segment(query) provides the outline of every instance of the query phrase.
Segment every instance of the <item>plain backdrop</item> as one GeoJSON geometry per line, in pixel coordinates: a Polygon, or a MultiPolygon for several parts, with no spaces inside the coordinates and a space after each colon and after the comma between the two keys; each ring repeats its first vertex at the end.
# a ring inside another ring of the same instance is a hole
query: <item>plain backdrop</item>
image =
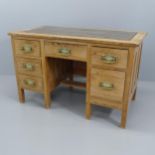
{"type": "Polygon", "coordinates": [[[134,31],[141,31],[148,32],[148,35],[144,42],[142,59],[140,80],[155,81],[155,74],[154,70],[155,62],[155,52],[154,48],[155,44],[155,31],[154,33],[155,25],[155,0],[11,0],[0,0],[0,75],[14,74],[13,60],[12,55],[10,39],[7,33],[11,31],[15,31],[20,30],[27,29],[44,25],[64,26],[69,27],[97,28],[108,28],[125,30],[134,31]]]}

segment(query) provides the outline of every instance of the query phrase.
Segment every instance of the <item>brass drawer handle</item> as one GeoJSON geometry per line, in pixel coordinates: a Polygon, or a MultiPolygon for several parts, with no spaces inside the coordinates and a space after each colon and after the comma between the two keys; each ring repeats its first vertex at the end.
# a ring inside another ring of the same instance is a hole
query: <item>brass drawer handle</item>
{"type": "Polygon", "coordinates": [[[24,65],[23,63],[23,68],[29,71],[33,71],[34,69],[34,65],[30,63],[25,63],[24,65]]]}
{"type": "Polygon", "coordinates": [[[63,55],[63,56],[67,56],[71,55],[71,50],[66,48],[61,48],[60,50],[59,48],[59,53],[63,55]]]}
{"type": "Polygon", "coordinates": [[[105,63],[109,64],[113,64],[117,62],[117,57],[112,55],[103,55],[105,56],[101,56],[101,60],[105,63]]]}
{"type": "Polygon", "coordinates": [[[110,90],[114,89],[114,85],[112,83],[108,82],[100,82],[99,85],[102,89],[106,90],[110,90]]]}
{"type": "Polygon", "coordinates": [[[28,86],[34,87],[35,85],[35,81],[33,80],[28,79],[24,80],[24,83],[28,86]]]}
{"type": "Polygon", "coordinates": [[[24,44],[26,45],[23,45],[22,50],[24,53],[31,53],[33,50],[32,46],[28,44],[24,44]]]}

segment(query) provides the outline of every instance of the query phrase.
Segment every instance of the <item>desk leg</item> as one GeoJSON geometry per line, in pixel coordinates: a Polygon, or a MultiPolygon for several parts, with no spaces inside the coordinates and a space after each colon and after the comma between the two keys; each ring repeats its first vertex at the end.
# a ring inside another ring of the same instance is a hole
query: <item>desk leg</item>
{"type": "Polygon", "coordinates": [[[44,104],[45,108],[49,109],[51,104],[50,94],[49,89],[49,84],[48,82],[49,78],[48,80],[49,76],[49,66],[47,57],[45,56],[44,49],[44,40],[41,40],[41,47],[42,59],[42,63],[43,77],[44,89],[43,94],[44,92],[44,104]]]}
{"type": "Polygon", "coordinates": [[[51,105],[51,100],[50,93],[45,93],[44,96],[44,100],[45,108],[49,109],[51,105]]]}
{"type": "Polygon", "coordinates": [[[24,103],[25,101],[25,96],[24,89],[23,89],[19,87],[18,88],[18,94],[20,103],[24,103]]]}
{"type": "Polygon", "coordinates": [[[86,65],[87,65],[86,68],[87,68],[86,79],[87,77],[86,82],[86,118],[89,119],[90,119],[92,111],[92,107],[90,106],[92,106],[90,100],[90,96],[91,82],[91,78],[90,80],[91,74],[91,56],[90,51],[91,53],[91,48],[89,45],[87,54],[88,60],[88,61],[86,65]]]}
{"type": "MultiPolygon", "coordinates": [[[[69,75],[69,80],[72,84],[74,80],[74,78],[73,73],[69,75]]],[[[73,86],[68,87],[71,89],[69,90],[73,90],[73,86]]]]}
{"type": "Polygon", "coordinates": [[[126,126],[126,123],[128,110],[128,103],[124,103],[122,109],[121,119],[121,123],[120,127],[123,128],[127,127],[126,126]]]}
{"type": "Polygon", "coordinates": [[[92,111],[91,105],[92,104],[88,102],[87,104],[86,102],[86,118],[89,119],[90,119],[92,111]]]}
{"type": "MultiPolygon", "coordinates": [[[[70,82],[73,83],[74,79],[73,65],[73,62],[70,62],[68,67],[70,68],[69,73],[69,77],[68,77],[70,82]]],[[[68,87],[72,90],[73,88],[73,86],[68,87]]]]}
{"type": "Polygon", "coordinates": [[[136,98],[137,88],[136,88],[133,95],[132,100],[135,100],[136,98]]]}

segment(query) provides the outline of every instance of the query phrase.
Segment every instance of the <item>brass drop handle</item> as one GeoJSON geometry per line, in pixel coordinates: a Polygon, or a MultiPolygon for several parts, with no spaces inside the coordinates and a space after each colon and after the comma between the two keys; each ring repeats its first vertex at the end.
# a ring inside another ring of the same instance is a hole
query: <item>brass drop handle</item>
{"type": "Polygon", "coordinates": [[[24,44],[22,48],[22,51],[25,53],[31,53],[33,50],[32,46],[28,44],[24,44]]]}
{"type": "Polygon", "coordinates": [[[117,62],[117,57],[112,55],[103,55],[105,56],[101,56],[101,59],[104,63],[109,64],[113,64],[117,62]]]}
{"type": "Polygon", "coordinates": [[[35,70],[34,69],[34,65],[30,63],[24,63],[23,66],[23,68],[29,71],[35,70]]]}
{"type": "Polygon", "coordinates": [[[71,50],[67,48],[60,48],[59,51],[59,53],[63,55],[63,56],[67,56],[71,55],[71,50]]]}
{"type": "Polygon", "coordinates": [[[108,82],[100,82],[99,85],[102,89],[106,90],[110,90],[114,89],[114,85],[112,83],[108,82]]]}
{"type": "Polygon", "coordinates": [[[27,85],[32,87],[35,86],[35,81],[33,80],[28,79],[24,80],[24,83],[27,85]]]}

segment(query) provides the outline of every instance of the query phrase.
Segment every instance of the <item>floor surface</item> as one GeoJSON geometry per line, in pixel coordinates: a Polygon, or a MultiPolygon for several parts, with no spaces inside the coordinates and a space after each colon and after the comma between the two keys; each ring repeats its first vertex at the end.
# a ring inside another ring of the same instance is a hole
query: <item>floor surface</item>
{"type": "Polygon", "coordinates": [[[43,95],[34,93],[26,92],[26,104],[19,104],[17,94],[15,76],[1,76],[0,79],[0,155],[138,155],[155,154],[155,82],[139,82],[136,101],[132,102],[129,107],[127,127],[126,129],[119,128],[120,112],[116,110],[111,110],[99,107],[93,107],[93,114],[90,120],[85,119],[84,113],[85,111],[85,90],[73,90],[63,87],[57,89],[52,96],[52,105],[51,109],[47,110],[43,107],[43,95]]]}

